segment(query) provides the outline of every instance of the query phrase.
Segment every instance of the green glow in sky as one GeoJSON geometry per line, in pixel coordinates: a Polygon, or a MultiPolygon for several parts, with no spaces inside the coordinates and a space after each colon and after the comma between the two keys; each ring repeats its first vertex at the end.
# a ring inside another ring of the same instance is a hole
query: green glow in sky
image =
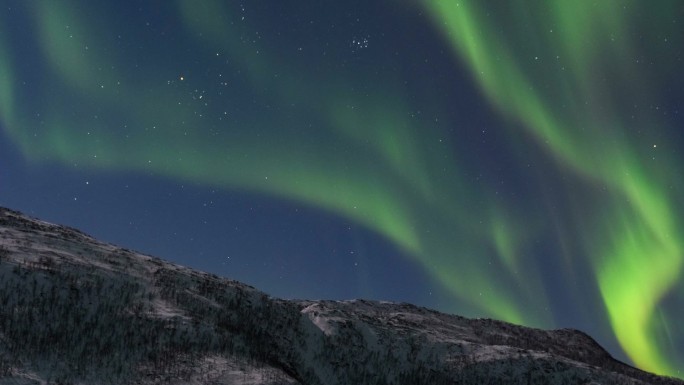
{"type": "MultiPolygon", "coordinates": [[[[681,274],[683,259],[681,225],[672,214],[677,211],[672,189],[675,170],[665,168],[644,156],[643,150],[655,144],[633,140],[624,133],[634,127],[619,104],[616,93],[635,90],[642,93],[649,88],[644,79],[654,75],[647,69],[635,68],[636,52],[641,48],[630,42],[629,31],[638,22],[635,2],[550,2],[533,9],[519,2],[512,2],[504,15],[514,19],[505,24],[515,28],[502,30],[503,16],[489,13],[478,2],[433,0],[427,7],[458,56],[469,69],[484,94],[505,116],[520,123],[513,130],[523,129],[563,165],[592,183],[604,184],[608,200],[601,209],[601,221],[585,223],[585,248],[589,262],[594,268],[601,294],[617,339],[630,357],[639,367],[659,373],[676,374],[673,364],[662,351],[663,341],[656,343],[661,325],[657,320],[660,302],[674,288],[681,274]]],[[[662,127],[667,123],[653,116],[644,130],[662,127]]],[[[677,37],[676,31],[658,31],[664,34],[658,38],[677,37]]],[[[639,103],[649,96],[627,94],[639,103]]],[[[667,15],[669,4],[657,12],[667,15]]]]}
{"type": "MultiPolygon", "coordinates": [[[[292,109],[292,117],[261,110],[233,118],[222,110],[231,108],[213,94],[201,99],[192,93],[208,82],[179,63],[163,62],[134,70],[144,75],[131,79],[130,58],[117,57],[114,51],[100,49],[109,43],[103,33],[72,9],[44,1],[31,6],[47,75],[42,90],[44,97],[58,96],[41,106],[40,124],[4,115],[8,131],[30,160],[55,161],[82,168],[130,170],[230,188],[257,191],[309,203],[356,221],[386,237],[416,260],[462,302],[459,312],[490,316],[515,322],[538,325],[550,325],[549,314],[528,312],[522,305],[529,293],[541,291],[531,283],[525,287],[509,261],[517,250],[513,239],[503,241],[506,232],[520,225],[502,208],[490,211],[486,202],[490,191],[473,189],[460,175],[458,161],[451,152],[445,129],[409,118],[406,113],[410,106],[392,74],[359,77],[331,70],[307,77],[266,49],[242,43],[242,36],[255,34],[248,24],[238,26],[225,22],[231,11],[220,1],[194,2],[178,1],[177,15],[198,47],[196,54],[230,61],[230,71],[241,71],[240,83],[227,89],[236,101],[268,88],[268,95],[256,95],[264,103],[305,105],[304,109],[292,109]],[[492,257],[507,260],[502,277],[489,283],[484,281],[492,268],[492,257]],[[361,94],[351,88],[365,83],[382,85],[361,94]],[[269,63],[280,62],[276,77],[269,63]]],[[[547,307],[543,294],[524,305],[539,309],[547,307]]],[[[3,99],[3,109],[12,110],[13,97],[3,99]]],[[[14,99],[26,97],[18,90],[14,99]]]]}
{"type": "MultiPolygon", "coordinates": [[[[677,375],[668,355],[670,341],[681,337],[681,332],[670,326],[682,314],[662,301],[681,301],[683,290],[677,285],[683,262],[682,227],[676,213],[683,211],[675,193],[683,187],[676,169],[677,157],[667,151],[667,122],[654,111],[631,110],[658,103],[658,86],[676,66],[659,62],[658,70],[643,63],[644,52],[658,54],[664,46],[634,42],[629,32],[666,17],[676,1],[648,11],[629,1],[510,2],[496,9],[485,9],[480,2],[433,0],[423,3],[436,31],[434,44],[452,48],[453,71],[465,71],[482,94],[466,96],[493,110],[500,127],[492,130],[507,148],[531,192],[525,197],[502,194],[501,181],[481,181],[478,176],[488,163],[468,152],[469,131],[479,131],[463,112],[461,119],[449,114],[452,101],[433,100],[417,119],[417,107],[392,56],[365,72],[347,69],[333,53],[299,60],[297,48],[277,40],[278,33],[262,29],[267,23],[242,18],[228,2],[179,0],[170,8],[176,39],[165,45],[149,45],[135,33],[116,35],[129,20],[111,10],[88,10],[46,1],[25,6],[33,24],[25,39],[36,46],[33,71],[41,78],[19,82],[25,56],[0,33],[0,113],[5,133],[29,160],[85,169],[134,172],[229,189],[256,192],[303,202],[359,223],[390,241],[427,271],[454,299],[454,312],[540,327],[557,327],[555,312],[569,307],[610,329],[635,365],[654,372],[677,375]],[[549,285],[551,271],[573,283],[563,295],[571,303],[559,303],[549,285]],[[562,174],[563,178],[545,178],[547,172],[562,174]]],[[[679,40],[676,27],[663,22],[648,30],[651,39],[679,40]]]]}

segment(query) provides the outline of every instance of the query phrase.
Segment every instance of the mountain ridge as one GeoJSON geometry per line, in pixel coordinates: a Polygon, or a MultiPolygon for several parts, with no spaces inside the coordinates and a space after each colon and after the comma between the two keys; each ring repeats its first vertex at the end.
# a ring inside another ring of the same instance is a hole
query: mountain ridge
{"type": "Polygon", "coordinates": [[[524,383],[565,384],[684,384],[681,380],[649,374],[616,360],[588,335],[574,329],[540,330],[488,319],[470,319],[409,304],[364,300],[335,301],[287,300],[270,297],[250,285],[198,271],[96,240],[79,230],[38,220],[11,209],[0,209],[0,383],[35,384],[170,384],[433,384],[513,384],[524,383]]]}

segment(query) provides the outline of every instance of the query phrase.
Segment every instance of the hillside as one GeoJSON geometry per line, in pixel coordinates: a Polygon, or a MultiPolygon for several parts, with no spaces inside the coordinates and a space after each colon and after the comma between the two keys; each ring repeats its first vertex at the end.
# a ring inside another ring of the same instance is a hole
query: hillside
{"type": "Polygon", "coordinates": [[[411,305],[362,300],[342,301],[295,301],[273,298],[245,284],[186,268],[93,239],[78,230],[33,219],[11,210],[0,208],[0,384],[439,384],[684,384],[679,380],[655,376],[615,360],[590,337],[576,330],[538,330],[487,319],[468,319],[411,305]]]}

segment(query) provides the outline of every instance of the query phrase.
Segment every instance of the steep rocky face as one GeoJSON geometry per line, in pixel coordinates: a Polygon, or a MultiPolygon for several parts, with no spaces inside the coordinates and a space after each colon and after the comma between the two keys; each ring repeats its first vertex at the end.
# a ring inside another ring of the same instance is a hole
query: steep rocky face
{"type": "Polygon", "coordinates": [[[14,211],[0,208],[0,383],[43,384],[359,384],[684,384],[679,380],[657,377],[616,361],[587,335],[573,330],[546,331],[521,327],[497,321],[463,318],[405,304],[368,301],[286,301],[270,297],[249,286],[173,264],[98,241],[78,231],[32,219],[14,211]]]}

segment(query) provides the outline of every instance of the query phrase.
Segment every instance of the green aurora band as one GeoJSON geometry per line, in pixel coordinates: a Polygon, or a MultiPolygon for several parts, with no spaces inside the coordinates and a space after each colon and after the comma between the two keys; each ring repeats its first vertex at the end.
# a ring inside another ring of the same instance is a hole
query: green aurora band
{"type": "MultiPolygon", "coordinates": [[[[644,48],[632,44],[628,37],[630,28],[640,32],[646,28],[639,17],[648,22],[655,40],[677,42],[679,32],[667,16],[675,14],[676,2],[660,2],[657,10],[629,1],[575,2],[537,2],[538,7],[528,7],[528,2],[512,1],[496,14],[487,13],[477,2],[433,0],[426,6],[458,55],[469,68],[486,97],[504,114],[520,122],[521,128],[534,137],[563,165],[593,182],[605,184],[613,201],[602,211],[603,220],[596,228],[587,226],[586,246],[615,335],[630,358],[640,367],[654,372],[675,375],[674,365],[654,342],[664,326],[658,305],[675,286],[681,274],[684,258],[681,239],[682,227],[674,213],[681,212],[674,195],[673,182],[679,179],[677,175],[650,167],[653,162],[637,148],[649,147],[649,143],[630,141],[623,131],[633,126],[619,107],[620,95],[627,88],[632,102],[648,100],[654,95],[638,95],[651,84],[662,84],[668,80],[646,68],[636,68],[640,54],[649,58],[658,56],[641,53],[644,48]],[[496,28],[512,17],[508,25],[517,25],[516,33],[496,28]],[[600,234],[607,242],[596,251],[596,234],[600,234]],[[528,52],[515,47],[532,47],[528,52]],[[651,26],[660,20],[658,27],[651,26]]],[[[647,120],[652,128],[666,125],[664,120],[654,116],[647,120]]],[[[650,51],[664,48],[656,45],[650,51]]]]}
{"type": "MultiPolygon", "coordinates": [[[[9,43],[9,33],[0,26],[0,115],[6,134],[32,162],[55,162],[74,167],[137,172],[267,194],[304,202],[360,223],[389,240],[417,262],[455,297],[454,311],[467,315],[488,316],[537,327],[554,327],[555,321],[547,310],[565,306],[550,303],[540,261],[531,253],[535,237],[548,236],[545,213],[530,213],[533,203],[519,209],[515,201],[498,196],[489,185],[472,184],[466,175],[470,171],[446,127],[459,126],[437,105],[429,112],[435,119],[413,119],[405,113],[413,108],[410,96],[400,87],[402,75],[391,71],[362,75],[321,64],[319,71],[304,72],[300,64],[262,42],[245,43],[244,36],[255,37],[254,25],[225,22],[236,11],[221,1],[177,0],[171,12],[182,21],[194,54],[208,61],[216,55],[242,76],[232,80],[221,99],[211,94],[188,98],[204,86],[194,81],[205,76],[184,68],[184,61],[159,48],[149,47],[156,61],[140,59],[134,68],[114,50],[100,49],[115,43],[106,31],[117,30],[104,9],[95,17],[61,3],[43,1],[24,6],[32,22],[31,33],[45,66],[40,85],[26,86],[17,80],[22,58],[9,43]],[[260,106],[250,111],[231,110],[230,99],[258,99],[260,106]]],[[[538,2],[533,8],[515,0],[496,10],[479,9],[480,2],[436,0],[420,3],[491,105],[500,113],[512,144],[521,134],[533,139],[548,161],[569,172],[593,204],[568,199],[568,219],[556,218],[555,230],[579,232],[577,245],[559,245],[562,269],[581,280],[587,268],[597,287],[577,291],[575,307],[595,321],[607,318],[620,345],[639,368],[677,376],[672,344],[682,333],[668,326],[677,317],[684,292],[676,285],[683,268],[682,227],[675,214],[683,210],[674,193],[683,187],[666,153],[653,162],[652,144],[667,144],[666,138],[625,134],[635,127],[662,127],[667,125],[655,112],[634,122],[624,113],[626,104],[648,105],[659,96],[653,84],[665,83],[668,71],[647,73],[632,59],[645,49],[628,39],[628,29],[640,24],[636,15],[650,15],[641,24],[664,20],[676,2],[662,3],[655,11],[631,2],[538,2]],[[582,309],[593,289],[606,309],[582,309]]],[[[661,23],[650,34],[677,40],[677,26],[661,23]]],[[[663,46],[648,47],[656,54],[663,46]]]]}

